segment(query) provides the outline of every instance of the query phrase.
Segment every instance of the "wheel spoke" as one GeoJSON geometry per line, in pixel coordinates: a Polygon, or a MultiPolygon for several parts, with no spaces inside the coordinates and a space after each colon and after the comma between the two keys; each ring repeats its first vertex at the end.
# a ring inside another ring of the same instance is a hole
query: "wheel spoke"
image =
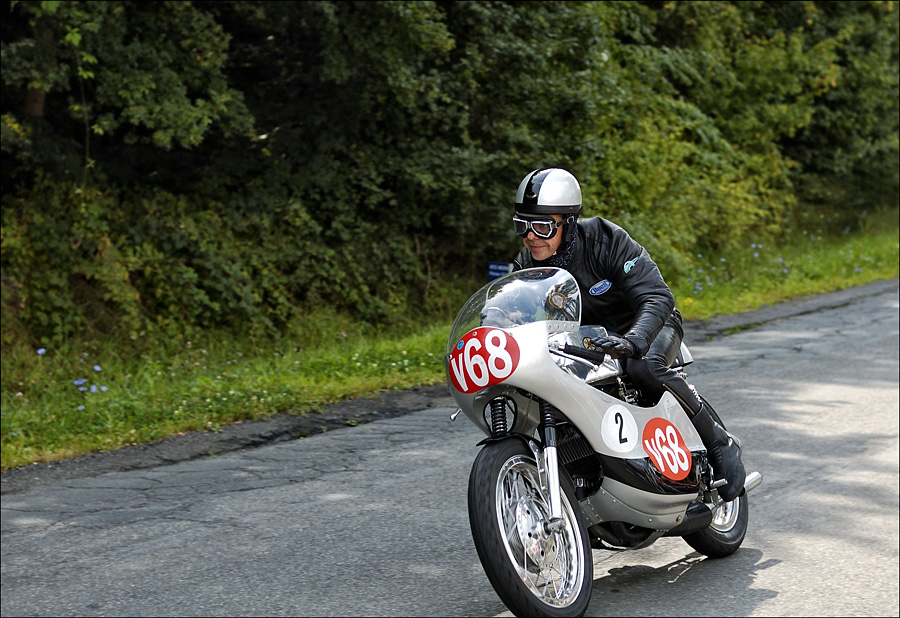
{"type": "MultiPolygon", "coordinates": [[[[553,584],[553,598],[556,599],[560,598],[560,594],[565,578],[566,569],[563,563],[567,563],[565,552],[558,552],[556,558],[552,563],[548,564],[546,569],[548,573],[545,578],[549,584],[553,584]]],[[[556,542],[559,543],[559,537],[556,542]]]]}
{"type": "Polygon", "coordinates": [[[554,607],[566,606],[580,596],[582,571],[579,558],[582,543],[570,504],[564,495],[564,513],[565,525],[560,529],[548,534],[544,527],[549,517],[549,506],[542,490],[535,463],[515,456],[504,465],[497,486],[496,501],[499,529],[511,561],[523,583],[541,602],[554,607]]]}

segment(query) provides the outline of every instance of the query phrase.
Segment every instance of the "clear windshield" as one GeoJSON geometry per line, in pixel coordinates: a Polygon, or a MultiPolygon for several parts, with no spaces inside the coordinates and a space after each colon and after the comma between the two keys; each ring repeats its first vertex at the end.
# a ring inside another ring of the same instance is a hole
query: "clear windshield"
{"type": "Polygon", "coordinates": [[[580,293],[576,281],[567,271],[556,268],[534,268],[514,272],[486,284],[467,301],[460,311],[451,329],[447,350],[448,354],[460,339],[469,331],[480,326],[490,326],[505,328],[541,321],[549,322],[549,332],[575,331],[579,327],[581,315],[580,293]]]}

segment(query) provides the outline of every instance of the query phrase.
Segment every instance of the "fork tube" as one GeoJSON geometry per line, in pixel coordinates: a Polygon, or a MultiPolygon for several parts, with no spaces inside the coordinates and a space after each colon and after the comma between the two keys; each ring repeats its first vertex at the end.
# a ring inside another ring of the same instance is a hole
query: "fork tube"
{"type": "Polygon", "coordinates": [[[554,524],[562,520],[562,513],[557,455],[557,447],[555,418],[552,405],[545,401],[541,401],[540,405],[541,419],[544,447],[544,464],[547,475],[547,491],[550,504],[550,524],[554,524]]]}

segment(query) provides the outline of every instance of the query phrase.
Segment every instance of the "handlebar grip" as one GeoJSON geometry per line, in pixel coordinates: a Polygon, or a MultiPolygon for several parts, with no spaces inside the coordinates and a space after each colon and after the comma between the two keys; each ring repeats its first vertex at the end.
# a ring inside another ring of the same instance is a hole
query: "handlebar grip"
{"type": "Polygon", "coordinates": [[[565,344],[563,347],[563,351],[568,354],[582,358],[601,365],[605,360],[606,354],[602,352],[593,351],[580,347],[573,346],[569,344],[565,344]]]}

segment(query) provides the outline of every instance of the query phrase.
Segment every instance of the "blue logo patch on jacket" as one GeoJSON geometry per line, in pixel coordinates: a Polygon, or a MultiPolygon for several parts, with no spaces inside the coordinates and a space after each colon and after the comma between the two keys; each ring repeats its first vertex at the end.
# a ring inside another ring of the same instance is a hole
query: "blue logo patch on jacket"
{"type": "Polygon", "coordinates": [[[640,258],[635,258],[632,260],[630,260],[624,263],[624,272],[627,273],[632,269],[638,260],[640,258]]]}
{"type": "Polygon", "coordinates": [[[604,293],[610,289],[613,284],[608,280],[603,280],[596,283],[588,290],[591,295],[600,295],[604,293]]]}

